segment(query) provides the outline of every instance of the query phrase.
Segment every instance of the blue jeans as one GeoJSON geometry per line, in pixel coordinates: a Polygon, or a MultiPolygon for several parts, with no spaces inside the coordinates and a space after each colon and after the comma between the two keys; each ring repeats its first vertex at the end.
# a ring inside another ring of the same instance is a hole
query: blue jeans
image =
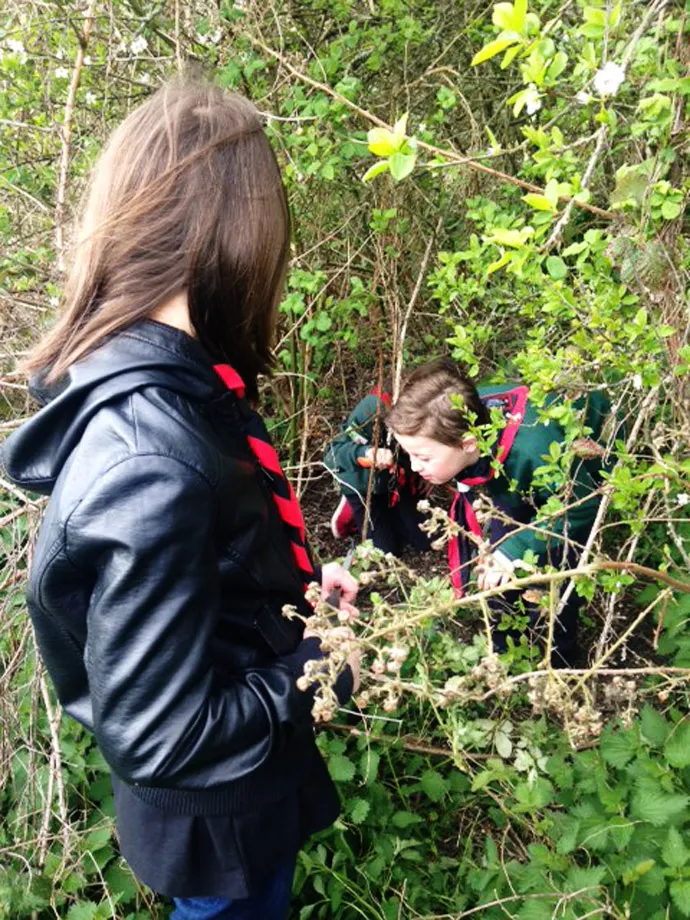
{"type": "Polygon", "coordinates": [[[169,920],[287,920],[295,864],[291,862],[280,867],[261,889],[249,897],[242,899],[232,899],[209,897],[187,898],[174,898],[175,908],[169,920]]]}

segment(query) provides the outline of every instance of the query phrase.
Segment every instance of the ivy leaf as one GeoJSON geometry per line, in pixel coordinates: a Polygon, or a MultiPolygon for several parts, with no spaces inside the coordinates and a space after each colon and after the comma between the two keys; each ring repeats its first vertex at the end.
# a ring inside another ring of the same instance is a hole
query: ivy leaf
{"type": "Polygon", "coordinates": [[[389,129],[377,127],[370,130],[367,135],[368,147],[369,151],[378,156],[388,157],[395,153],[398,148],[395,135],[389,129]]]}
{"type": "Polygon", "coordinates": [[[350,818],[354,824],[362,824],[366,819],[370,810],[370,802],[360,798],[355,798],[350,804],[349,808],[350,818]]]}
{"type": "Polygon", "coordinates": [[[436,803],[440,802],[448,792],[449,786],[448,782],[437,772],[433,770],[427,770],[422,776],[420,780],[420,785],[430,800],[436,803]]]}
{"type": "Polygon", "coordinates": [[[686,880],[684,881],[675,881],[671,883],[670,888],[671,899],[680,912],[686,917],[690,917],[690,881],[686,880]]]}
{"type": "Polygon", "coordinates": [[[497,39],[488,43],[474,56],[471,62],[471,66],[475,66],[486,61],[499,54],[507,48],[515,43],[519,38],[511,38],[497,39]]]}
{"type": "Polygon", "coordinates": [[[662,849],[662,857],[667,866],[674,868],[680,868],[685,865],[690,857],[690,853],[684,844],[682,836],[676,828],[673,827],[669,829],[667,838],[662,849]]]}
{"type": "Polygon", "coordinates": [[[690,720],[686,720],[676,727],[671,734],[666,742],[664,749],[665,756],[669,763],[673,766],[680,769],[690,766],[690,720]]]}
{"type": "Polygon", "coordinates": [[[398,152],[393,154],[388,160],[390,172],[393,178],[396,182],[400,181],[409,175],[413,171],[416,161],[416,154],[403,154],[398,152]]]}
{"type": "Polygon", "coordinates": [[[328,767],[330,774],[334,781],[341,782],[345,782],[351,780],[355,774],[355,766],[350,759],[342,755],[334,755],[328,758],[328,767]]]}

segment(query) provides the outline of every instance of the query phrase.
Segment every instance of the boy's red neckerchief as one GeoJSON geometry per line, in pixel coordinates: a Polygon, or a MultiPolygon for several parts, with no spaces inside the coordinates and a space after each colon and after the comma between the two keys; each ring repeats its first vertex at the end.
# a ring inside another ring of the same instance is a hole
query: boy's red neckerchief
{"type": "MultiPolygon", "coordinates": [[[[519,386],[504,393],[492,394],[492,398],[501,399],[506,405],[505,411],[507,422],[499,438],[495,460],[503,464],[508,456],[524,417],[529,391],[528,386],[519,386]]],[[[478,537],[482,538],[482,530],[468,496],[470,488],[490,481],[495,476],[495,469],[492,463],[487,474],[483,476],[475,476],[457,480],[458,485],[466,487],[464,491],[456,490],[450,512],[451,520],[455,520],[457,506],[462,493],[465,519],[471,533],[478,537]]],[[[460,598],[464,594],[458,538],[451,538],[448,544],[448,561],[451,579],[456,597],[460,598]]]]}
{"type": "MultiPolygon", "coordinates": [[[[277,453],[271,444],[269,436],[262,419],[256,412],[252,411],[248,424],[247,439],[248,445],[262,468],[266,473],[266,480],[270,485],[274,501],[288,536],[293,556],[303,582],[304,588],[314,579],[314,570],[306,546],[306,534],[303,516],[294,490],[282,471],[277,453]]],[[[245,394],[245,385],[239,374],[229,365],[215,365],[214,370],[229,389],[241,400],[245,394]]]]}

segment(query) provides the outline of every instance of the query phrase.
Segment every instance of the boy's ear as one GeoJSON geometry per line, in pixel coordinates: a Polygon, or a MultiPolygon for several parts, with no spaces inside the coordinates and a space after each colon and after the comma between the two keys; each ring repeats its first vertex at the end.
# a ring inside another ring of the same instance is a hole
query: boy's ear
{"type": "Polygon", "coordinates": [[[477,440],[476,436],[469,434],[462,437],[461,444],[462,448],[467,452],[471,453],[477,449],[477,440]]]}

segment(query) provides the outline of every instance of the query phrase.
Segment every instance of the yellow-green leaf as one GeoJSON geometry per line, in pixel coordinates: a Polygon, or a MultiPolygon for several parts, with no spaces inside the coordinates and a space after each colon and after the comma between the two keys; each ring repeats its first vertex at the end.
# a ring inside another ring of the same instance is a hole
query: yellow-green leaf
{"type": "Polygon", "coordinates": [[[529,193],[523,196],[523,200],[531,207],[536,210],[543,211],[549,211],[553,212],[557,209],[550,200],[544,195],[533,193],[529,193]]]}
{"type": "Polygon", "coordinates": [[[512,252],[505,252],[499,259],[491,263],[487,268],[487,276],[492,274],[502,268],[512,260],[513,256],[512,252]]]}
{"type": "Polygon", "coordinates": [[[521,44],[517,44],[507,50],[502,61],[500,65],[501,69],[506,69],[512,62],[521,49],[521,44]]]}
{"type": "Polygon", "coordinates": [[[406,133],[408,117],[408,113],[407,112],[395,123],[393,132],[396,144],[396,150],[399,150],[403,140],[404,140],[406,133]]]}
{"type": "Polygon", "coordinates": [[[373,128],[368,133],[367,138],[369,151],[378,156],[389,156],[396,152],[398,148],[395,135],[388,128],[373,128]]]}
{"type": "Polygon", "coordinates": [[[513,19],[514,8],[512,3],[506,2],[500,2],[495,5],[492,14],[492,23],[502,29],[512,29],[513,19]]]}
{"type": "Polygon", "coordinates": [[[515,229],[495,228],[493,230],[491,236],[487,237],[487,241],[517,249],[522,248],[527,238],[533,234],[533,228],[526,227],[519,230],[515,229]]]}
{"type": "Polygon", "coordinates": [[[507,39],[498,39],[488,43],[474,56],[471,62],[471,66],[475,66],[488,60],[506,49],[517,41],[516,37],[507,39]]]}
{"type": "Polygon", "coordinates": [[[367,182],[379,175],[389,170],[389,161],[387,160],[381,160],[370,167],[362,178],[362,182],[367,182]]]}

